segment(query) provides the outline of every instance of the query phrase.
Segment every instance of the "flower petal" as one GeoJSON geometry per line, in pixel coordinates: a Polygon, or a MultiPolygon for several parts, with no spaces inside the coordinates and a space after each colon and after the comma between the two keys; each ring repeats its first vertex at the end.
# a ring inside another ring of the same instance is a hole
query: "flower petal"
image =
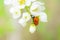
{"type": "Polygon", "coordinates": [[[13,6],[20,9],[20,6],[18,0],[12,0],[12,6],[13,6]]]}
{"type": "Polygon", "coordinates": [[[27,0],[25,4],[26,6],[30,6],[31,4],[31,0],[27,0]]]}
{"type": "Polygon", "coordinates": [[[21,13],[19,9],[17,8],[11,7],[13,8],[10,8],[9,12],[11,13],[14,19],[16,19],[20,17],[21,15],[21,13]]]}
{"type": "Polygon", "coordinates": [[[16,15],[12,15],[13,18],[16,19],[20,17],[20,14],[16,15]]]}
{"type": "Polygon", "coordinates": [[[46,13],[42,12],[40,14],[40,21],[43,22],[47,22],[47,17],[46,13]]]}
{"type": "Polygon", "coordinates": [[[12,0],[4,0],[4,4],[6,5],[10,5],[12,2],[12,0]]]}
{"type": "Polygon", "coordinates": [[[31,32],[29,33],[34,33],[36,30],[36,26],[33,24],[31,24],[30,27],[29,31],[31,32]]]}
{"type": "Polygon", "coordinates": [[[45,9],[45,7],[39,4],[41,3],[38,2],[33,2],[31,7],[30,10],[31,14],[35,16],[38,16],[40,12],[44,11],[45,9]]]}
{"type": "Polygon", "coordinates": [[[26,22],[30,20],[31,18],[30,14],[28,12],[24,12],[26,13],[23,13],[22,19],[23,17],[26,21],[26,22]]]}
{"type": "Polygon", "coordinates": [[[25,7],[25,3],[24,5],[20,5],[20,9],[24,9],[25,7]]]}
{"type": "Polygon", "coordinates": [[[37,4],[38,5],[44,5],[44,3],[42,2],[37,1],[33,2],[33,5],[37,4]]]}
{"type": "Polygon", "coordinates": [[[26,22],[25,19],[21,18],[22,19],[19,19],[18,23],[22,25],[24,28],[26,26],[26,22]]]}

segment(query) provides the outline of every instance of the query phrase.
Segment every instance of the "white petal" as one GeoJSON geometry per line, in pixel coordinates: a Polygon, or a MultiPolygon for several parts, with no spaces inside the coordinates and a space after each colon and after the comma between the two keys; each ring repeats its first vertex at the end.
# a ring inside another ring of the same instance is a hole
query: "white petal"
{"type": "Polygon", "coordinates": [[[11,13],[14,19],[16,19],[20,17],[21,15],[20,9],[12,7],[13,8],[10,8],[9,12],[11,13]]]}
{"type": "Polygon", "coordinates": [[[12,6],[17,7],[15,8],[20,8],[20,6],[18,2],[18,0],[12,0],[12,6]]]}
{"type": "Polygon", "coordinates": [[[23,18],[27,21],[29,21],[31,18],[30,14],[28,12],[24,12],[26,13],[23,13],[23,17],[21,18],[23,18]]]}
{"type": "Polygon", "coordinates": [[[42,2],[37,1],[33,2],[33,5],[37,4],[38,5],[44,5],[44,3],[42,2]]]}
{"type": "Polygon", "coordinates": [[[12,5],[20,4],[18,2],[18,0],[12,0],[12,5]]]}
{"type": "Polygon", "coordinates": [[[26,22],[25,19],[21,18],[22,19],[19,19],[18,23],[22,25],[24,28],[26,26],[26,22]]]}
{"type": "Polygon", "coordinates": [[[43,6],[38,7],[40,8],[40,11],[44,11],[45,9],[45,7],[43,6]]]}
{"type": "Polygon", "coordinates": [[[30,6],[31,4],[31,0],[27,0],[25,4],[26,6],[30,6]]]}
{"type": "Polygon", "coordinates": [[[35,16],[38,16],[40,12],[45,10],[45,7],[36,2],[34,2],[31,7],[30,10],[31,14],[35,16]],[[34,10],[36,11],[33,11],[34,10]]]}
{"type": "Polygon", "coordinates": [[[13,0],[12,5],[18,8],[23,9],[25,8],[25,4],[21,5],[19,4],[18,0],[13,0]]]}
{"type": "Polygon", "coordinates": [[[20,17],[22,15],[12,15],[14,19],[16,19],[20,17]]]}
{"type": "Polygon", "coordinates": [[[10,14],[11,13],[14,13],[14,9],[15,10],[13,7],[9,9],[10,14]]]}
{"type": "Polygon", "coordinates": [[[33,25],[30,25],[30,30],[29,28],[30,33],[34,33],[36,31],[36,27],[33,23],[33,25]]]}
{"type": "Polygon", "coordinates": [[[40,21],[43,22],[47,22],[47,17],[46,13],[42,12],[40,14],[40,21]]]}
{"type": "Polygon", "coordinates": [[[11,7],[9,10],[10,13],[15,14],[15,12],[20,12],[20,9],[15,7],[11,7]]]}
{"type": "Polygon", "coordinates": [[[6,5],[10,5],[12,2],[12,0],[4,0],[4,4],[6,5]]]}
{"type": "Polygon", "coordinates": [[[32,15],[36,16],[39,15],[40,10],[39,7],[38,7],[39,5],[33,5],[31,6],[30,11],[32,15]],[[36,11],[33,11],[33,10],[36,10],[36,11]],[[37,10],[36,9],[37,9],[37,10]]]}
{"type": "Polygon", "coordinates": [[[42,6],[43,3],[36,1],[38,2],[34,2],[33,1],[32,8],[37,8],[37,6],[40,10],[44,10],[45,8],[43,4],[42,6]]]}
{"type": "Polygon", "coordinates": [[[20,17],[20,14],[16,15],[12,15],[14,19],[16,19],[20,17]]]}
{"type": "Polygon", "coordinates": [[[20,5],[18,4],[14,5],[12,6],[19,9],[20,9],[20,5]]]}
{"type": "Polygon", "coordinates": [[[20,9],[24,9],[25,7],[25,3],[24,5],[20,5],[20,9]]]}

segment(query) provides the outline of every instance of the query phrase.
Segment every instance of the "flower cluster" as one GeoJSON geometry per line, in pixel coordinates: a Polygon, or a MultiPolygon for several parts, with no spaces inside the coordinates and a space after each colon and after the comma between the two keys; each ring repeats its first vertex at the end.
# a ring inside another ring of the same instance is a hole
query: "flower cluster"
{"type": "Polygon", "coordinates": [[[43,11],[45,10],[44,3],[40,2],[36,0],[4,0],[4,4],[7,5],[11,5],[11,9],[10,7],[9,12],[13,15],[11,16],[15,19],[19,19],[18,22],[20,24],[23,26],[25,26],[26,25],[28,21],[32,19],[33,20],[30,26],[29,30],[32,34],[33,33],[36,31],[36,27],[39,23],[39,21],[43,22],[47,22],[47,16],[45,12],[43,11]]]}

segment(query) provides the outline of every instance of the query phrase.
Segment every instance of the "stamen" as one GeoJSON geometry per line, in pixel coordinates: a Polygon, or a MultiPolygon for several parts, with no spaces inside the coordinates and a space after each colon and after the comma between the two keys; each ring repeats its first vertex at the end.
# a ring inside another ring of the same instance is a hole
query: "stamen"
{"type": "Polygon", "coordinates": [[[15,13],[18,14],[18,12],[15,13]]]}
{"type": "Polygon", "coordinates": [[[25,16],[25,19],[27,19],[27,16],[25,16]]]}
{"type": "Polygon", "coordinates": [[[20,5],[21,5],[25,4],[26,0],[19,0],[20,5]]]}
{"type": "Polygon", "coordinates": [[[31,11],[36,12],[40,9],[36,8],[33,10],[31,11]]]}

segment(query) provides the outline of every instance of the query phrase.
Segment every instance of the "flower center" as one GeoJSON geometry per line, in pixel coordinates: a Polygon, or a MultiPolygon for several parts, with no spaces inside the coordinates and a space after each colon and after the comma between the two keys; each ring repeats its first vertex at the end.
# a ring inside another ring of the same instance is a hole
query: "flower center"
{"type": "Polygon", "coordinates": [[[20,5],[21,5],[25,4],[26,0],[19,0],[20,5]]]}
{"type": "Polygon", "coordinates": [[[15,13],[18,14],[18,12],[15,13]]]}
{"type": "Polygon", "coordinates": [[[37,11],[40,9],[36,8],[31,11],[35,12],[39,12],[37,11]]]}
{"type": "Polygon", "coordinates": [[[27,19],[27,16],[25,16],[25,19],[27,19]]]}

